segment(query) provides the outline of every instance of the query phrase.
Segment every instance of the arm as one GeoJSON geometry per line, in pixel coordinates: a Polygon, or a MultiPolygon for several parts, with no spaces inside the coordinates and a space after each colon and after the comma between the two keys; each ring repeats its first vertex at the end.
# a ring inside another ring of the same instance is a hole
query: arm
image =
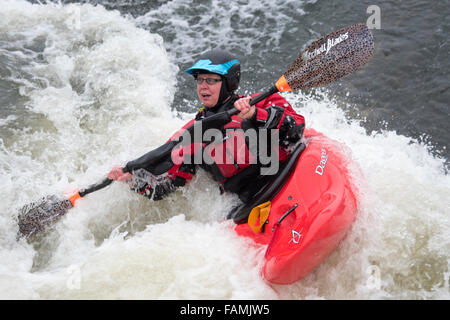
{"type": "MultiPolygon", "coordinates": [[[[174,159],[179,160],[179,158],[174,158],[174,154],[180,154],[180,148],[177,147],[179,143],[178,139],[184,130],[191,125],[191,121],[173,135],[166,143],[136,159],[128,162],[124,167],[114,166],[108,174],[108,178],[129,183],[131,189],[147,197],[158,201],[177,189],[177,187],[184,186],[186,182],[194,177],[195,171],[195,165],[183,164],[181,160],[174,163],[174,159]]],[[[181,152],[187,153],[196,151],[192,146],[185,146],[181,152]]]]}

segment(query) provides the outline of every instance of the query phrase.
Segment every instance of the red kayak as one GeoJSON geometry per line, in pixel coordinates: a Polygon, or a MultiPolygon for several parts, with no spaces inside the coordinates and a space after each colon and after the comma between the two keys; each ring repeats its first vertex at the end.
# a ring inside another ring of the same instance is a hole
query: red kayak
{"type": "Polygon", "coordinates": [[[342,154],[341,145],[312,129],[306,129],[305,134],[307,147],[303,144],[297,146],[287,164],[281,169],[281,173],[273,183],[257,195],[254,202],[241,208],[241,215],[247,217],[249,211],[248,221],[239,221],[239,214],[235,214],[234,220],[239,223],[235,229],[238,235],[252,238],[257,244],[268,245],[262,270],[263,277],[270,282],[278,284],[289,284],[299,280],[314,270],[338,245],[345,236],[356,217],[357,207],[355,198],[346,165],[348,161],[342,154]]]}

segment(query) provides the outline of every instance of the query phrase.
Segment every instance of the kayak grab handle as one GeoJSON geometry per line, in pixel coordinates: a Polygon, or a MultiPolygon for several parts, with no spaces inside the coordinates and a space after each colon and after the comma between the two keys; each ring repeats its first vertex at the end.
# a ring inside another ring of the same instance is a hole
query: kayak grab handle
{"type": "Polygon", "coordinates": [[[282,215],[275,225],[273,226],[272,231],[273,232],[276,226],[277,228],[281,222],[293,211],[298,207],[298,204],[296,204],[292,207],[282,215]]]}
{"type": "Polygon", "coordinates": [[[275,223],[272,229],[273,234],[269,244],[268,245],[268,246],[265,253],[265,258],[267,258],[276,240],[280,224],[288,215],[298,207],[298,204],[296,204],[292,207],[281,216],[279,220],[275,223]]]}

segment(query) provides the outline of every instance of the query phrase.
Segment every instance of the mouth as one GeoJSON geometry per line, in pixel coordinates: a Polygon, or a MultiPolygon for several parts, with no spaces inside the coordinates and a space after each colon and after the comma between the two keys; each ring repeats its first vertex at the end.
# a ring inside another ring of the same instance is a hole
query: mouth
{"type": "Polygon", "coordinates": [[[201,94],[201,96],[203,99],[207,99],[211,97],[211,95],[209,94],[203,93],[205,94],[201,94]]]}

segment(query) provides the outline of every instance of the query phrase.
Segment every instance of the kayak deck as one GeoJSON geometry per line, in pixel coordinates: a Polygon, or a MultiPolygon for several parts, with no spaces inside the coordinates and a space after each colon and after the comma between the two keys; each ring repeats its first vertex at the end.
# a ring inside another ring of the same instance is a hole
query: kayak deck
{"type": "Polygon", "coordinates": [[[264,278],[272,283],[287,284],[297,281],[311,272],[334,250],[345,236],[356,216],[356,199],[352,190],[346,166],[346,161],[342,154],[338,143],[310,129],[305,132],[305,136],[309,141],[308,146],[301,154],[294,171],[287,180],[284,186],[273,198],[271,202],[270,214],[265,224],[262,232],[255,233],[251,228],[248,223],[238,224],[235,229],[238,235],[250,237],[257,243],[268,246],[265,256],[265,261],[262,271],[264,278]]]}

